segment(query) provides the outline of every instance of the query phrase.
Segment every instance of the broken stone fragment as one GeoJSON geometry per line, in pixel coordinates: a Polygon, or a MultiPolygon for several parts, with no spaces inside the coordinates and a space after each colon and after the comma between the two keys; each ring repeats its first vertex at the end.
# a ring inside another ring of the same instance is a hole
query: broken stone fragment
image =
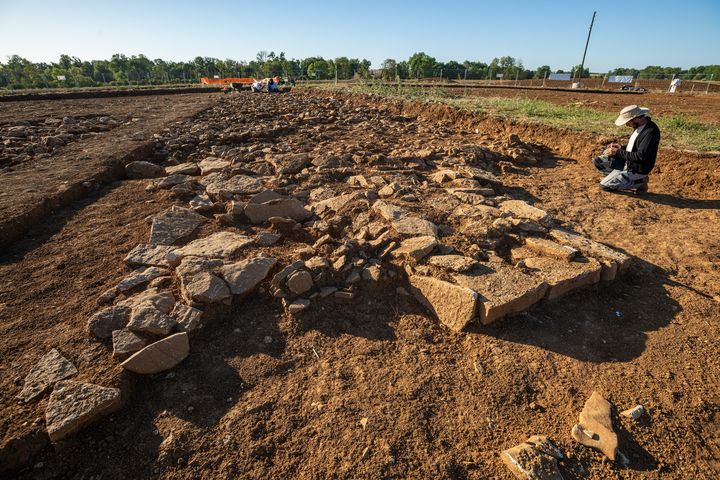
{"type": "Polygon", "coordinates": [[[180,174],[183,175],[194,176],[199,174],[200,170],[197,164],[192,162],[188,162],[173,166],[169,166],[165,168],[168,175],[180,174]]]}
{"type": "Polygon", "coordinates": [[[578,254],[578,250],[569,246],[559,244],[550,240],[534,237],[529,237],[525,239],[525,246],[529,249],[542,255],[557,258],[568,262],[574,259],[578,254]]]}
{"type": "Polygon", "coordinates": [[[305,270],[298,270],[288,276],[286,284],[288,288],[292,293],[297,294],[302,294],[310,290],[314,285],[311,274],[305,270]]]}
{"type": "Polygon", "coordinates": [[[148,304],[144,304],[133,309],[130,321],[127,326],[128,329],[136,332],[154,335],[167,335],[172,331],[176,324],[175,320],[168,315],[160,311],[152,305],[148,304]]]}
{"type": "Polygon", "coordinates": [[[118,409],[121,404],[120,390],[115,388],[107,388],[92,384],[69,381],[62,381],[56,384],[48,403],[45,414],[47,431],[51,441],[56,442],[77,431],[101,417],[118,409]]]}
{"type": "Polygon", "coordinates": [[[634,407],[633,408],[622,411],[621,414],[622,415],[629,418],[636,420],[642,416],[644,414],[645,410],[643,406],[642,405],[638,405],[634,407]]]}
{"type": "Polygon", "coordinates": [[[437,239],[433,236],[422,236],[405,239],[401,242],[398,248],[392,251],[392,256],[396,258],[409,258],[419,262],[429,254],[438,244],[437,239]]]}
{"type": "Polygon", "coordinates": [[[188,334],[185,332],[181,332],[169,336],[161,340],[151,344],[136,353],[122,363],[121,366],[127,370],[141,374],[152,374],[164,371],[173,368],[185,359],[189,353],[189,347],[188,334]]]}
{"type": "Polygon", "coordinates": [[[231,295],[230,291],[226,283],[212,272],[204,271],[181,277],[181,285],[184,298],[190,303],[192,302],[209,303],[220,303],[230,299],[231,295]]]}
{"type": "Polygon", "coordinates": [[[528,441],[503,451],[500,455],[502,460],[516,478],[526,480],[562,480],[563,478],[558,468],[556,458],[548,454],[537,448],[528,441]]]}
{"type": "Polygon", "coordinates": [[[549,301],[562,297],[568,293],[584,287],[596,284],[600,281],[602,267],[599,262],[593,259],[582,258],[583,262],[577,261],[570,262],[550,257],[530,257],[523,260],[526,267],[534,270],[533,274],[546,282],[548,286],[545,296],[549,301]]]}
{"type": "Polygon", "coordinates": [[[250,245],[255,241],[251,238],[234,232],[226,231],[220,231],[209,236],[195,240],[189,243],[182,248],[174,249],[167,257],[171,265],[177,265],[185,257],[192,256],[210,258],[228,259],[234,256],[244,248],[250,245]]]}
{"type": "Polygon", "coordinates": [[[429,221],[415,217],[410,217],[408,216],[392,222],[392,226],[400,235],[425,236],[437,236],[437,226],[429,221]]]}
{"type": "Polygon", "coordinates": [[[276,217],[289,218],[296,221],[302,221],[306,220],[311,216],[311,212],[305,209],[303,203],[296,199],[292,198],[281,198],[262,203],[248,203],[245,208],[244,213],[254,224],[259,224],[267,222],[272,217],[276,217]]]}
{"type": "Polygon", "coordinates": [[[586,256],[597,258],[603,260],[603,280],[612,280],[612,278],[607,278],[607,274],[606,270],[612,270],[614,266],[616,272],[622,272],[629,265],[631,257],[623,253],[583,236],[561,229],[550,229],[549,236],[559,243],[570,246],[578,250],[586,256]]]}
{"type": "Polygon", "coordinates": [[[515,218],[520,219],[526,219],[534,221],[547,227],[552,221],[551,216],[546,212],[536,207],[532,206],[521,200],[508,200],[499,205],[499,209],[503,212],[508,213],[515,218]]]}
{"type": "Polygon", "coordinates": [[[265,279],[277,262],[276,258],[260,257],[247,259],[233,264],[223,266],[220,273],[227,283],[233,295],[244,295],[252,291],[261,282],[265,279]]]}
{"type": "Polygon", "coordinates": [[[166,177],[162,178],[156,183],[156,187],[160,189],[169,189],[181,184],[183,184],[192,181],[192,179],[190,176],[182,174],[173,174],[166,177]]]}
{"type": "Polygon", "coordinates": [[[386,221],[391,222],[402,219],[406,214],[402,208],[384,201],[376,201],[372,206],[373,210],[380,214],[386,221]]]}
{"type": "Polygon", "coordinates": [[[411,293],[436,316],[440,321],[451,329],[459,332],[469,324],[476,315],[476,306],[478,295],[470,289],[431,277],[415,275],[410,277],[411,293]]]}
{"type": "Polygon", "coordinates": [[[201,212],[205,212],[209,211],[213,209],[215,205],[213,201],[205,194],[197,195],[189,201],[190,208],[194,211],[201,212]]]}
{"type": "Polygon", "coordinates": [[[205,176],[215,172],[219,172],[231,166],[231,163],[228,161],[213,157],[207,157],[201,161],[198,165],[201,171],[201,175],[205,176]]]}
{"type": "Polygon", "coordinates": [[[287,307],[290,314],[295,314],[309,307],[311,302],[307,299],[297,299],[294,301],[289,303],[287,307]]]}
{"type": "Polygon", "coordinates": [[[68,377],[77,374],[77,370],[74,365],[59,353],[56,349],[52,349],[37,362],[32,368],[24,380],[24,386],[17,398],[25,402],[29,402],[44,393],[47,389],[52,387],[55,383],[68,377]]]}
{"type": "Polygon", "coordinates": [[[428,263],[430,265],[454,272],[465,272],[470,270],[479,264],[474,258],[458,255],[437,255],[429,258],[428,263]]]}
{"type": "Polygon", "coordinates": [[[156,289],[148,289],[118,303],[117,306],[124,306],[132,309],[141,305],[151,305],[160,311],[167,314],[173,307],[175,303],[175,299],[173,293],[169,291],[160,291],[156,289]]]}
{"type": "Polygon", "coordinates": [[[212,196],[223,199],[230,199],[234,195],[245,195],[257,193],[263,190],[262,180],[245,175],[237,175],[229,177],[223,173],[216,172],[205,177],[199,182],[206,187],[206,192],[212,196]]]}
{"type": "Polygon", "coordinates": [[[139,244],[128,253],[124,260],[129,266],[154,266],[167,267],[169,264],[166,258],[167,254],[174,248],[166,245],[139,244]]]}
{"type": "Polygon", "coordinates": [[[135,161],[127,164],[125,167],[126,174],[128,178],[133,179],[156,178],[165,176],[166,172],[163,167],[150,162],[142,161],[135,161]]]}
{"type": "Polygon", "coordinates": [[[352,193],[346,194],[329,198],[315,202],[311,206],[318,215],[323,216],[331,212],[337,212],[351,202],[358,199],[363,198],[361,192],[354,192],[352,193]]]}
{"type": "Polygon", "coordinates": [[[167,269],[156,267],[149,267],[145,268],[141,268],[136,270],[130,275],[122,280],[116,287],[117,291],[124,292],[143,284],[147,283],[152,280],[159,277],[169,275],[170,273],[167,269]]]}
{"type": "Polygon", "coordinates": [[[174,206],[168,210],[154,217],[153,216],[149,243],[159,245],[171,245],[180,239],[188,236],[198,227],[208,220],[204,217],[190,209],[174,206]]]}
{"type": "Polygon", "coordinates": [[[583,445],[599,450],[612,461],[615,461],[618,453],[618,442],[617,435],[614,431],[612,426],[611,411],[612,405],[594,390],[580,414],[579,419],[579,423],[572,427],[571,434],[574,439],[583,445]]]}
{"type": "Polygon", "coordinates": [[[97,337],[102,339],[111,337],[113,331],[124,328],[129,321],[131,312],[130,306],[118,305],[105,308],[91,316],[87,324],[88,331],[97,337]]]}
{"type": "Polygon", "coordinates": [[[376,282],[380,281],[382,271],[380,265],[376,264],[372,264],[362,270],[362,278],[365,280],[376,282]]]}
{"type": "Polygon", "coordinates": [[[170,315],[173,317],[177,325],[177,329],[180,331],[189,332],[193,331],[199,327],[203,315],[203,311],[193,307],[191,307],[181,303],[177,303],[170,315]]]}
{"type": "Polygon", "coordinates": [[[257,235],[255,239],[255,243],[259,246],[271,246],[278,242],[282,237],[282,235],[268,232],[264,232],[257,235]]]}
{"type": "Polygon", "coordinates": [[[149,342],[146,338],[134,332],[127,329],[120,329],[112,332],[113,352],[113,357],[118,359],[123,360],[129,356],[147,346],[149,342]]]}

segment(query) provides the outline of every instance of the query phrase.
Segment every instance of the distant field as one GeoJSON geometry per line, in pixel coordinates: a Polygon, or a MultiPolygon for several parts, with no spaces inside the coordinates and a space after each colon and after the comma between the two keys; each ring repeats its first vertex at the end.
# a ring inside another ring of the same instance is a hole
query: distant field
{"type": "Polygon", "coordinates": [[[616,127],[613,122],[621,108],[628,104],[635,103],[650,106],[654,116],[663,133],[662,145],[666,147],[703,151],[720,151],[720,97],[713,94],[683,95],[673,96],[666,94],[616,95],[534,90],[520,90],[487,89],[464,92],[437,87],[430,88],[404,87],[385,85],[324,85],[313,88],[340,89],[356,93],[367,93],[389,98],[439,102],[465,110],[577,130],[609,135],[622,135],[626,133],[623,129],[616,127]]]}

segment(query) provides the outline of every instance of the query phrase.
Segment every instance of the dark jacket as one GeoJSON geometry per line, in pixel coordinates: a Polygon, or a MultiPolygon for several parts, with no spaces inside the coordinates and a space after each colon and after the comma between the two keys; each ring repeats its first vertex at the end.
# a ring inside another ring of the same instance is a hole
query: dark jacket
{"type": "Polygon", "coordinates": [[[627,170],[631,172],[645,175],[649,174],[655,165],[660,139],[660,131],[657,125],[653,121],[648,118],[647,123],[636,139],[631,152],[624,150],[625,146],[614,155],[612,158],[627,166],[627,170]]]}

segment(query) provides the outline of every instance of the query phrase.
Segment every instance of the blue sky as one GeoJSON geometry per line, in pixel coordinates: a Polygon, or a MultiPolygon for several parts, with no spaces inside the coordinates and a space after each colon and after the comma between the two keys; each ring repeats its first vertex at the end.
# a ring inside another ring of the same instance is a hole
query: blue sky
{"type": "Polygon", "coordinates": [[[580,62],[593,9],[598,11],[586,61],[592,72],[603,72],[616,67],[656,65],[686,67],[720,63],[720,0],[656,1],[640,0],[589,2],[495,0],[491,2],[405,1],[319,1],[315,0],[275,1],[172,1],[100,0],[91,1],[0,0],[0,62],[15,53],[33,61],[56,61],[62,52],[85,59],[109,59],[113,53],[144,54],[151,59],[188,60],[198,56],[252,60],[259,50],[285,52],[287,57],[296,58],[318,55],[329,59],[341,56],[368,58],[376,68],[386,58],[402,60],[421,50],[441,61],[469,59],[489,63],[493,57],[508,55],[521,59],[527,69],[545,65],[566,70],[580,62]]]}

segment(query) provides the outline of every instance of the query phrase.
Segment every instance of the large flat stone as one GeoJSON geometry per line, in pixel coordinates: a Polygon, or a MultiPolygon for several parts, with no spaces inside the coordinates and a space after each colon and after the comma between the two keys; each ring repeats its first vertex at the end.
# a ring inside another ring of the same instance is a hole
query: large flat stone
{"type": "Polygon", "coordinates": [[[351,202],[364,197],[360,192],[354,192],[337,196],[315,202],[311,205],[312,209],[319,215],[325,215],[326,213],[339,211],[351,202]]]}
{"type": "Polygon", "coordinates": [[[125,305],[118,305],[105,308],[91,316],[87,324],[88,331],[97,337],[102,339],[111,337],[113,331],[124,328],[130,320],[131,308],[125,305]]]}
{"type": "Polygon", "coordinates": [[[185,257],[192,256],[211,258],[228,259],[234,256],[244,248],[252,244],[254,239],[234,232],[226,231],[221,231],[206,237],[194,240],[181,248],[175,249],[167,256],[171,264],[176,265],[185,257]]]}
{"type": "Polygon", "coordinates": [[[372,206],[373,210],[382,216],[386,221],[391,222],[402,219],[407,215],[404,209],[400,207],[384,201],[380,200],[375,202],[372,206]]]}
{"type": "Polygon", "coordinates": [[[555,258],[545,257],[530,257],[524,259],[525,266],[533,270],[533,274],[538,276],[549,285],[545,296],[549,300],[557,299],[575,290],[596,284],[600,281],[602,268],[599,262],[593,259],[588,259],[584,257],[578,258],[578,261],[569,262],[555,258]]]}
{"type": "Polygon", "coordinates": [[[479,264],[474,258],[458,255],[437,255],[429,258],[427,262],[430,265],[454,272],[464,272],[470,270],[479,264]]]}
{"type": "Polygon", "coordinates": [[[597,258],[603,265],[603,280],[613,280],[615,272],[623,272],[630,263],[631,257],[612,248],[583,236],[563,229],[551,229],[549,235],[556,241],[564,245],[568,245],[578,250],[586,256],[597,258]]]}
{"type": "Polygon", "coordinates": [[[290,218],[298,222],[306,220],[311,216],[311,212],[305,209],[303,203],[296,199],[292,198],[282,198],[268,201],[264,203],[249,203],[245,206],[244,213],[254,224],[261,224],[266,222],[272,217],[277,217],[290,218]]]}
{"type": "Polygon", "coordinates": [[[476,315],[476,306],[478,295],[470,289],[431,277],[415,275],[409,277],[413,295],[431,311],[444,324],[454,331],[460,331],[468,325],[476,315]]]}
{"type": "Polygon", "coordinates": [[[157,289],[151,288],[119,302],[116,306],[124,306],[132,309],[142,305],[151,305],[160,311],[167,314],[173,307],[175,303],[175,299],[173,293],[170,291],[161,291],[157,289]]]}
{"type": "Polygon", "coordinates": [[[164,371],[173,368],[185,359],[189,353],[189,345],[188,334],[185,332],[179,332],[149,345],[136,353],[122,363],[121,366],[127,370],[137,373],[144,374],[152,374],[164,371]]]}
{"type": "Polygon", "coordinates": [[[263,185],[260,179],[244,175],[237,175],[229,177],[221,173],[214,173],[203,178],[200,183],[204,185],[208,194],[224,199],[228,199],[235,195],[245,195],[257,193],[263,190],[263,185]]]}
{"type": "Polygon", "coordinates": [[[165,245],[139,244],[130,251],[123,261],[131,266],[152,266],[165,267],[169,266],[166,256],[173,248],[173,247],[165,245]]]}
{"type": "Polygon", "coordinates": [[[488,324],[508,315],[524,312],[544,297],[547,291],[548,285],[538,277],[531,276],[512,266],[498,260],[482,265],[488,268],[488,272],[475,275],[457,274],[453,276],[458,284],[468,288],[479,294],[479,316],[482,324],[488,324]]]}
{"type": "Polygon", "coordinates": [[[47,431],[51,441],[56,442],[77,431],[101,417],[118,409],[121,404],[120,389],[102,387],[97,385],[68,381],[62,381],[57,383],[50,397],[45,413],[47,431]]]}
{"type": "Polygon", "coordinates": [[[125,167],[126,175],[131,179],[138,179],[162,177],[166,175],[165,167],[149,162],[143,161],[135,161],[128,163],[125,167]]]}
{"type": "Polygon", "coordinates": [[[193,176],[200,174],[200,168],[196,163],[192,162],[188,162],[177,165],[164,167],[168,175],[179,174],[193,176]]]}
{"type": "Polygon", "coordinates": [[[156,278],[169,275],[170,271],[164,268],[156,267],[149,267],[136,270],[130,275],[122,280],[116,287],[116,290],[120,292],[125,292],[143,284],[147,283],[156,278]]]}
{"type": "Polygon", "coordinates": [[[168,210],[154,217],[152,223],[149,243],[153,244],[166,245],[172,245],[177,241],[192,234],[194,230],[208,220],[204,217],[190,209],[174,206],[168,210]]]}
{"type": "Polygon", "coordinates": [[[56,349],[52,349],[45,355],[38,362],[30,371],[24,381],[24,386],[17,398],[25,402],[28,402],[43,394],[46,390],[52,387],[55,383],[68,377],[77,374],[77,370],[74,365],[59,353],[56,349]]]}
{"type": "Polygon", "coordinates": [[[198,165],[201,171],[201,175],[205,176],[213,173],[222,171],[227,168],[231,166],[231,162],[219,158],[211,157],[207,157],[201,161],[198,165]]]}
{"type": "Polygon", "coordinates": [[[557,466],[557,460],[553,457],[537,449],[531,444],[525,442],[503,451],[500,455],[501,459],[516,478],[524,480],[564,480],[557,466]]]}
{"type": "Polygon", "coordinates": [[[248,259],[229,265],[223,266],[220,273],[230,287],[230,289],[233,295],[244,295],[250,292],[261,282],[265,279],[277,262],[276,258],[259,257],[248,259]]]}
{"type": "Polygon", "coordinates": [[[563,260],[569,262],[578,255],[578,250],[572,247],[566,245],[562,245],[548,239],[533,237],[529,237],[525,239],[525,247],[541,255],[547,256],[563,260]]]}

